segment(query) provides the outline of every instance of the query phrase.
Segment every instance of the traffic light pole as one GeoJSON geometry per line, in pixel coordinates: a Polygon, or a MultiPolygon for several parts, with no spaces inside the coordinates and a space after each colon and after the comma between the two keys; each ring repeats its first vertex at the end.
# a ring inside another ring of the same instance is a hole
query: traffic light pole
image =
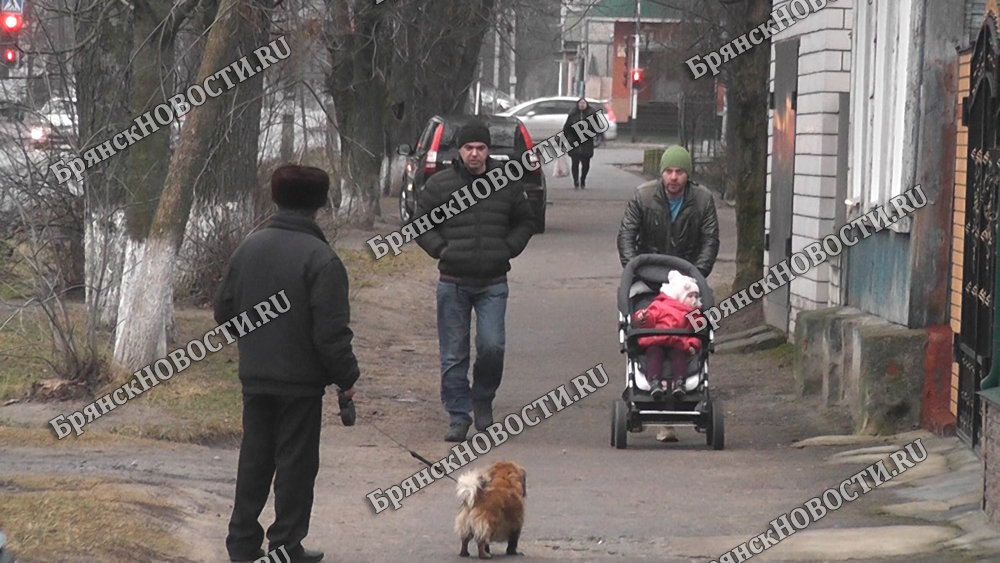
{"type": "MultiPolygon", "coordinates": [[[[632,143],[636,142],[636,128],[637,106],[638,89],[633,75],[631,83],[630,102],[631,109],[630,118],[632,143]]],[[[639,68],[639,43],[640,39],[639,32],[641,0],[636,0],[636,14],[634,42],[633,61],[633,72],[639,68]]]]}

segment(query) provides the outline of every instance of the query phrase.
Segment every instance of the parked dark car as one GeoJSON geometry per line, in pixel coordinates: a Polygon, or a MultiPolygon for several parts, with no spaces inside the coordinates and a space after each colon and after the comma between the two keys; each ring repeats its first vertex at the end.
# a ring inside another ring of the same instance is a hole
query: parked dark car
{"type": "MultiPolygon", "coordinates": [[[[521,121],[513,117],[459,115],[455,116],[435,116],[430,119],[422,133],[415,149],[406,143],[397,147],[397,153],[406,157],[399,203],[401,221],[405,224],[412,220],[416,207],[417,194],[430,176],[451,165],[453,160],[459,158],[458,148],[455,144],[455,136],[462,126],[472,120],[478,120],[489,125],[492,144],[490,152],[491,157],[500,160],[521,159],[523,153],[533,147],[533,141],[521,121]]],[[[521,181],[531,202],[538,234],[544,232],[547,195],[545,175],[536,155],[532,154],[529,158],[539,165],[536,171],[525,170],[521,181]]]]}

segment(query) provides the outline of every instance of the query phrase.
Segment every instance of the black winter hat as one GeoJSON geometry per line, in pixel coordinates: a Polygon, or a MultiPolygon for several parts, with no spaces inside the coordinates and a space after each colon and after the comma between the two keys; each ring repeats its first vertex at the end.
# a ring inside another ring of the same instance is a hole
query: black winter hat
{"type": "Polygon", "coordinates": [[[271,198],[280,208],[313,210],[318,209],[326,205],[329,191],[329,175],[320,168],[288,164],[277,168],[271,176],[271,198]]]}
{"type": "Polygon", "coordinates": [[[489,128],[484,123],[473,122],[463,126],[458,132],[456,136],[456,146],[461,147],[467,143],[478,142],[486,144],[488,148],[491,144],[491,136],[489,128]]]}

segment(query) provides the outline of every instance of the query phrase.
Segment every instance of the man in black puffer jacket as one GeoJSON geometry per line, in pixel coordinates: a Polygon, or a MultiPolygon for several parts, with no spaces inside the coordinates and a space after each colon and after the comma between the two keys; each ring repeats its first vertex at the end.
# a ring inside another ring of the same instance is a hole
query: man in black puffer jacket
{"type": "Polygon", "coordinates": [[[226,544],[232,561],[253,561],[266,556],[260,548],[265,534],[257,519],[267,501],[273,476],[275,496],[275,523],[266,531],[271,551],[283,547],[293,562],[319,562],[324,553],[303,549],[301,542],[308,532],[318,466],[324,388],[334,384],[350,399],[360,372],[352,347],[347,271],[314,219],[317,211],[326,204],[329,185],[328,174],[317,168],[288,165],[277,168],[271,179],[271,193],[279,211],[266,228],[247,237],[232,256],[214,303],[215,322],[222,324],[236,318],[228,332],[238,336],[239,376],[243,390],[243,436],[238,465],[235,501],[226,544]]]}
{"type": "MultiPolygon", "coordinates": [[[[520,182],[512,181],[500,189],[492,189],[485,199],[477,199],[472,190],[472,182],[482,179],[477,185],[493,186],[486,173],[502,165],[489,157],[490,131],[485,125],[472,124],[461,127],[455,139],[461,158],[454,161],[452,168],[443,170],[431,176],[420,193],[415,218],[431,213],[438,206],[457,199],[453,194],[462,191],[464,199],[450,208],[457,211],[434,228],[426,231],[417,238],[418,245],[439,262],[440,277],[437,289],[437,316],[442,376],[441,400],[450,417],[450,425],[445,441],[463,442],[472,423],[468,412],[473,411],[477,430],[484,431],[492,422],[492,403],[502,378],[505,348],[505,317],[508,294],[507,276],[511,259],[521,254],[534,232],[534,221],[529,201],[520,182]],[[468,379],[470,348],[471,313],[474,308],[477,316],[476,357],[471,391],[468,379]]],[[[486,188],[477,188],[483,194],[486,188]]]]}

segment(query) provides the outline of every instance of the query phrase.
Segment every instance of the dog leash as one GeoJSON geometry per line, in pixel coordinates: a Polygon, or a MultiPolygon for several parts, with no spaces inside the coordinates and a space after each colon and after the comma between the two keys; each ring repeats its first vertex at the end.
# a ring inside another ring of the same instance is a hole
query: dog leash
{"type": "MultiPolygon", "coordinates": [[[[341,407],[340,415],[345,426],[353,426],[356,420],[356,413],[353,401],[345,398],[342,393],[338,393],[339,406],[341,407]]],[[[364,421],[392,442],[407,451],[413,457],[431,468],[433,467],[433,463],[398,441],[374,424],[374,422],[364,421]]],[[[445,476],[457,483],[457,480],[446,472],[445,476]]]]}
{"type": "MultiPolygon", "coordinates": [[[[414,451],[410,449],[393,438],[388,434],[379,428],[372,422],[368,422],[370,425],[387,438],[408,452],[413,457],[431,468],[433,467],[433,463],[414,451]]],[[[457,483],[457,480],[446,472],[445,476],[457,483]]]]}

